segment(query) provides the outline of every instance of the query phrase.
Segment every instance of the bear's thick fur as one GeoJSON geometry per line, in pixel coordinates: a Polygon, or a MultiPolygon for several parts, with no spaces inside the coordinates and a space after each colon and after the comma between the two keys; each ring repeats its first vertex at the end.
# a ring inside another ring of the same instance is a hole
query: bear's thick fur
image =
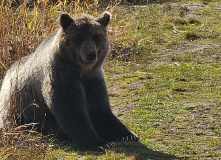
{"type": "Polygon", "coordinates": [[[106,28],[111,18],[111,14],[107,11],[96,17],[85,14],[78,15],[72,18],[67,14],[62,14],[59,19],[60,28],[53,34],[47,37],[39,46],[35,52],[21,59],[13,64],[7,72],[2,84],[0,94],[0,128],[6,129],[26,123],[37,122],[45,129],[58,125],[65,134],[77,145],[85,149],[97,148],[96,149],[107,147],[109,142],[125,140],[138,140],[137,136],[129,131],[113,114],[110,107],[108,94],[103,72],[102,65],[108,53],[109,45],[106,28]]]}

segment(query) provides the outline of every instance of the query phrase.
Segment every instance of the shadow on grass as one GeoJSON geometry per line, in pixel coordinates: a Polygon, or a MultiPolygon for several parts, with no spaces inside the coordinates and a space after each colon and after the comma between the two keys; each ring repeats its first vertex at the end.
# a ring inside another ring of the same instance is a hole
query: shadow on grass
{"type": "MultiPolygon", "coordinates": [[[[114,153],[118,153],[120,154],[124,153],[127,157],[134,157],[134,159],[139,160],[149,160],[147,159],[156,160],[181,160],[188,159],[184,157],[178,157],[174,155],[169,154],[158,151],[153,151],[155,150],[150,149],[143,144],[139,142],[127,142],[123,143],[123,142],[121,143],[116,143],[116,145],[110,149],[107,149],[110,151],[114,153]]],[[[80,149],[73,146],[68,149],[69,151],[73,151],[73,150],[78,152],[78,154],[83,156],[86,155],[87,155],[99,156],[105,154],[107,153],[96,151],[86,151],[78,150],[80,149]]],[[[68,150],[66,149],[65,149],[66,151],[68,150]]],[[[69,144],[70,146],[70,143],[69,144]]]]}
{"type": "MultiPolygon", "coordinates": [[[[36,144],[37,143],[40,147],[41,151],[44,151],[45,148],[42,145],[44,143],[49,143],[53,144],[53,149],[60,149],[65,151],[66,152],[77,152],[79,155],[83,156],[87,155],[97,156],[101,156],[106,154],[106,152],[92,151],[88,151],[79,149],[78,147],[74,146],[73,145],[69,138],[63,134],[58,135],[54,135],[42,136],[42,134],[35,134],[39,132],[33,133],[34,138],[39,137],[36,139],[42,139],[38,141],[33,141],[33,138],[29,139],[30,138],[30,134],[31,132],[28,134],[27,139],[18,139],[23,137],[27,134],[22,132],[20,134],[24,136],[17,136],[17,134],[9,134],[10,137],[4,137],[2,132],[0,132],[0,146],[5,146],[9,148],[10,146],[9,142],[12,140],[14,141],[14,147],[18,149],[20,148],[22,152],[23,149],[20,144],[23,140],[22,144],[28,144],[26,145],[30,147],[30,150],[35,149],[34,144],[36,144]],[[8,142],[9,143],[5,144],[6,142],[1,144],[1,139],[8,142]],[[42,149],[41,146],[43,147],[42,149]],[[13,139],[14,136],[14,140],[13,139]]],[[[139,160],[149,160],[147,159],[156,160],[168,160],[183,159],[187,159],[189,158],[181,157],[177,157],[177,156],[159,151],[155,151],[155,150],[149,148],[143,144],[139,142],[120,142],[122,143],[117,143],[113,148],[107,149],[107,153],[108,152],[119,154],[123,154],[127,157],[134,157],[134,159],[139,160]]]]}
{"type": "MultiPolygon", "coordinates": [[[[15,132],[13,135],[13,132],[5,135],[0,131],[0,147],[10,148],[11,147],[11,143],[9,142],[13,141],[14,144],[12,148],[13,150],[13,147],[21,150],[22,152],[23,148],[21,146],[21,141],[23,145],[29,146],[30,151],[31,150],[35,150],[34,144],[38,143],[37,144],[42,152],[45,150],[45,145],[41,145],[44,143],[49,143],[49,142],[53,144],[53,149],[60,149],[65,151],[66,152],[76,152],[76,150],[78,154],[83,156],[88,155],[97,156],[101,156],[106,154],[105,152],[93,151],[80,150],[78,147],[72,145],[70,139],[66,136],[62,134],[58,136],[52,135],[44,136],[38,132],[34,132],[32,136],[31,132],[30,131],[27,137],[27,138],[28,139],[24,138],[26,134],[25,132],[15,132]],[[34,137],[36,137],[34,139],[40,139],[37,141],[33,141],[33,136],[34,137]],[[24,135],[22,136],[17,136],[19,135],[24,135]]],[[[189,159],[185,157],[177,157],[177,156],[159,151],[155,151],[155,150],[149,148],[143,144],[139,142],[122,142],[120,143],[116,143],[116,145],[110,149],[106,151],[109,152],[119,154],[123,154],[127,157],[134,157],[134,159],[141,160],[146,160],[150,159],[155,160],[166,160],[185,159],[189,159]]],[[[35,153],[38,154],[38,152],[35,153]]]]}
{"type": "Polygon", "coordinates": [[[126,143],[121,143],[117,144],[115,149],[114,150],[115,153],[125,153],[126,156],[133,156],[136,158],[134,159],[145,160],[149,159],[158,160],[166,160],[181,159],[185,159],[183,158],[177,157],[177,156],[165,153],[159,151],[155,151],[151,149],[150,149],[143,144],[139,142],[128,142],[126,143]]]}

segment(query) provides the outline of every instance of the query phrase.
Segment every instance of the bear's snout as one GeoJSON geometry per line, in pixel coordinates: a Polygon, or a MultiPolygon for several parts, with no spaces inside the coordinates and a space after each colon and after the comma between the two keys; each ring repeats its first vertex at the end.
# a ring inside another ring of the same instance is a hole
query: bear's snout
{"type": "Polygon", "coordinates": [[[96,58],[96,51],[88,51],[87,54],[87,60],[90,61],[94,61],[96,58]]]}

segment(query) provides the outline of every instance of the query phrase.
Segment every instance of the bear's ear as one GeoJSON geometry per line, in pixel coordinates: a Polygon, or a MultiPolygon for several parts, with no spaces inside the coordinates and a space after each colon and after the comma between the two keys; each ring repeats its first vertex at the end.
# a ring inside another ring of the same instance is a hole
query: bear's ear
{"type": "Polygon", "coordinates": [[[64,31],[75,21],[67,14],[61,14],[60,18],[59,19],[59,23],[63,29],[64,31]]]}
{"type": "Polygon", "coordinates": [[[102,25],[106,27],[109,23],[111,19],[112,16],[110,12],[106,11],[104,12],[100,15],[97,17],[97,22],[98,22],[102,25]]]}

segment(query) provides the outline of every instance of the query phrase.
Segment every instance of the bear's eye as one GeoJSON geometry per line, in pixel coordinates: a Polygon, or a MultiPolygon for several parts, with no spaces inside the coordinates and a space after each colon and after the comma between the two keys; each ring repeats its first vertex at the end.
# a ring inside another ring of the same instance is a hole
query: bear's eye
{"type": "Polygon", "coordinates": [[[77,38],[77,40],[81,42],[82,40],[83,42],[83,36],[82,35],[78,35],[77,38]]]}
{"type": "Polygon", "coordinates": [[[93,37],[93,38],[95,41],[99,39],[99,35],[97,34],[96,33],[93,37]]]}

